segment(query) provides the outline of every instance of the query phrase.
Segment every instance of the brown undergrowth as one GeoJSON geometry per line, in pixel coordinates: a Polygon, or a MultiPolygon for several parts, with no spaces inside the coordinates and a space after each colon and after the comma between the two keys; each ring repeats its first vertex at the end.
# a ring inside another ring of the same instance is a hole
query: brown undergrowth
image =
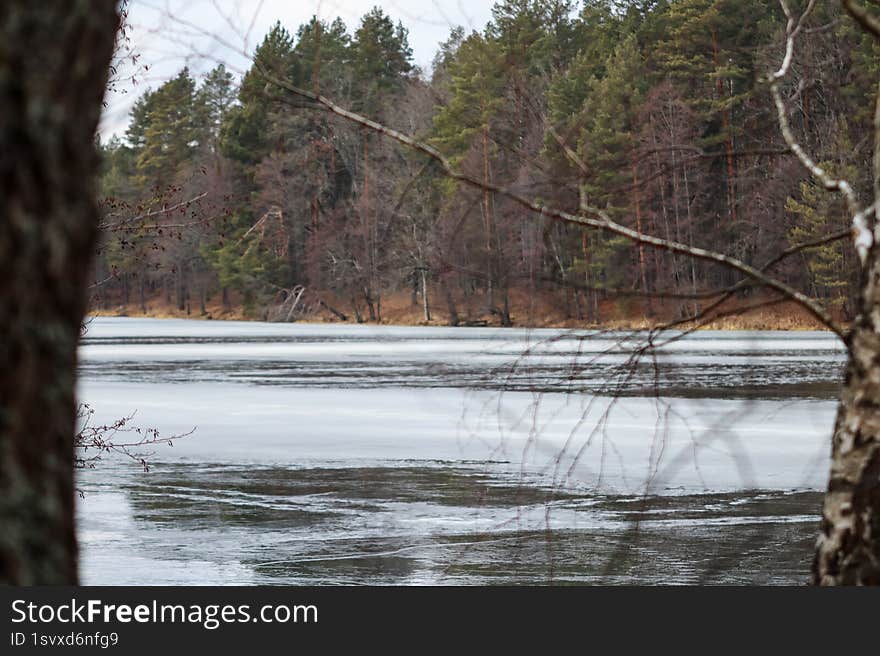
{"type": "MultiPolygon", "coordinates": [[[[661,299],[652,299],[650,307],[640,298],[607,299],[599,302],[597,320],[587,318],[570,299],[563,299],[560,294],[532,294],[526,289],[517,289],[510,292],[510,315],[513,326],[559,328],[594,328],[628,330],[647,329],[679,320],[696,309],[693,302],[661,299]]],[[[725,330],[822,330],[823,326],[798,305],[790,302],[766,304],[770,299],[753,296],[745,298],[732,298],[722,305],[708,318],[675,327],[725,330]]],[[[228,309],[224,307],[218,294],[206,303],[206,312],[202,314],[197,307],[181,310],[161,296],[148,299],[145,313],[139,304],[106,304],[102,307],[92,307],[90,313],[96,316],[117,316],[222,320],[265,320],[265,315],[258,312],[246,312],[242,304],[234,296],[228,309]]],[[[415,302],[409,293],[399,292],[382,297],[380,322],[384,325],[450,325],[450,313],[438,294],[434,298],[430,321],[426,321],[420,299],[415,302]]],[[[487,310],[483,294],[455,300],[460,325],[501,326],[500,316],[487,310]]],[[[312,302],[304,313],[297,315],[296,320],[303,323],[342,323],[338,316],[312,302]]],[[[355,323],[355,314],[349,304],[326,295],[323,300],[348,317],[348,322],[355,323]]],[[[366,309],[361,307],[361,315],[366,316],[366,309]]]]}

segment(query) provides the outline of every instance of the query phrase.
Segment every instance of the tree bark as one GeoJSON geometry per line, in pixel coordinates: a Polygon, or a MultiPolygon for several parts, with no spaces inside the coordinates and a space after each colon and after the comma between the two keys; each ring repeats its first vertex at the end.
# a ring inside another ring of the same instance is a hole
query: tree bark
{"type": "MultiPolygon", "coordinates": [[[[653,313],[651,302],[651,298],[647,281],[644,244],[638,244],[638,260],[642,289],[645,294],[644,302],[646,315],[650,317],[653,313]]],[[[633,175],[633,194],[635,207],[636,225],[639,233],[643,233],[641,209],[641,204],[637,163],[633,162],[631,166],[633,175]]]]}
{"type": "Polygon", "coordinates": [[[119,19],[114,0],[63,1],[4,0],[0,5],[0,263],[0,521],[0,584],[73,584],[78,580],[74,518],[74,459],[76,347],[86,306],[87,276],[96,241],[98,214],[93,192],[99,163],[94,141],[119,19]]]}
{"type": "Polygon", "coordinates": [[[424,319],[427,323],[431,321],[431,315],[430,308],[427,285],[426,268],[421,266],[420,271],[420,275],[423,306],[424,319]]]}
{"type": "MultiPolygon", "coordinates": [[[[725,108],[721,110],[722,128],[724,136],[727,170],[727,200],[729,213],[731,221],[736,223],[737,217],[735,190],[735,165],[733,155],[733,141],[730,129],[730,119],[729,110],[725,108]]],[[[713,51],[713,60],[716,70],[720,66],[717,34],[714,28],[711,32],[713,51]]],[[[724,84],[721,76],[716,76],[716,90],[718,101],[721,104],[724,93],[724,84]]]]}
{"type": "Polygon", "coordinates": [[[449,279],[445,276],[441,276],[440,282],[444,296],[446,300],[448,317],[448,325],[455,327],[460,326],[460,317],[458,313],[453,293],[451,289],[449,279]]]}
{"type": "MultiPolygon", "coordinates": [[[[880,585],[880,243],[875,235],[861,271],[857,314],[846,340],[848,359],[832,440],[831,472],[823,506],[822,519],[813,565],[813,583],[821,585],[880,585]]],[[[873,217],[871,234],[876,235],[880,202],[880,86],[875,101],[873,171],[873,217]]],[[[852,14],[854,8],[844,1],[845,8],[852,14]]],[[[880,30],[875,30],[868,29],[880,40],[880,30]]]]}
{"type": "Polygon", "coordinates": [[[484,217],[487,261],[486,265],[487,269],[487,306],[490,312],[494,310],[495,305],[494,292],[494,277],[495,269],[494,264],[493,233],[494,229],[492,213],[491,192],[488,188],[490,180],[489,143],[488,127],[482,131],[483,180],[484,184],[483,197],[483,209],[484,217]]]}
{"type": "Polygon", "coordinates": [[[813,583],[823,585],[880,585],[880,312],[880,253],[875,243],[866,266],[859,313],[847,342],[849,357],[832,440],[832,459],[829,483],[824,501],[821,526],[813,566],[813,583]]]}
{"type": "Polygon", "coordinates": [[[146,296],[145,289],[146,279],[146,275],[143,270],[138,276],[139,282],[139,297],[140,309],[142,314],[146,314],[147,309],[146,306],[146,296]]]}

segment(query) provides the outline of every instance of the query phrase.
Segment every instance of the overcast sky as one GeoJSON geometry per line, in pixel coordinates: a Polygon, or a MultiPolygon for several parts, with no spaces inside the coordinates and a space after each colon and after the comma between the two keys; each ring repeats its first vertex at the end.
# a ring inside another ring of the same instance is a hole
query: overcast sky
{"type": "MultiPolygon", "coordinates": [[[[118,91],[110,95],[101,126],[102,139],[125,132],[130,108],[137,96],[149,87],[154,88],[177,73],[184,65],[188,65],[196,79],[222,61],[237,75],[247,69],[247,60],[240,52],[251,52],[277,19],[292,33],[313,15],[330,20],[338,16],[347,24],[350,33],[355,30],[361,17],[374,6],[379,6],[396,21],[400,20],[409,31],[409,39],[417,65],[427,70],[439,43],[446,39],[452,26],[461,25],[468,30],[481,30],[490,19],[493,0],[262,0],[131,0],[129,10],[130,33],[133,50],[139,57],[139,65],[146,65],[149,71],[136,74],[137,86],[123,81],[118,91]]],[[[120,77],[127,78],[132,72],[131,68],[121,71],[120,77]]]]}

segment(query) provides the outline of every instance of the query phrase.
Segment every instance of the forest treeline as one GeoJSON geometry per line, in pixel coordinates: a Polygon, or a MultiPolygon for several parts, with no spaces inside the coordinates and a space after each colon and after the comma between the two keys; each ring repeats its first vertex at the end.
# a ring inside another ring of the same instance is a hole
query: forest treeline
{"type": "MultiPolygon", "coordinates": [[[[454,27],[426,72],[414,66],[406,28],[376,7],[351,30],[339,19],[272,28],[255,51],[255,64],[239,81],[221,65],[197,81],[188,69],[137,99],[125,136],[103,144],[104,240],[95,264],[94,306],[130,305],[145,310],[157,299],[197,316],[215,302],[255,317],[286,321],[319,310],[340,320],[381,321],[387,298],[404,296],[422,314],[454,324],[485,321],[505,325],[527,321],[522,299],[542,299],[568,318],[600,323],[614,303],[644,315],[693,313],[712,291],[738,282],[733,273],[700,261],[544,219],[502,195],[453,184],[428,158],[321,110],[265,79],[280,78],[433,145],[464,173],[573,213],[584,204],[600,207],[621,224],[658,237],[724,252],[760,269],[790,248],[848,228],[844,202],[820,189],[786,148],[764,77],[778,66],[784,51],[785,18],[776,0],[504,0],[494,5],[491,22],[480,32],[454,27]]],[[[848,178],[863,193],[871,188],[872,96],[880,68],[878,48],[832,2],[821,3],[799,38],[797,57],[783,87],[793,130],[825,169],[848,178]]],[[[859,267],[848,240],[833,240],[775,263],[774,274],[824,303],[844,320],[852,314],[859,267]]]]}

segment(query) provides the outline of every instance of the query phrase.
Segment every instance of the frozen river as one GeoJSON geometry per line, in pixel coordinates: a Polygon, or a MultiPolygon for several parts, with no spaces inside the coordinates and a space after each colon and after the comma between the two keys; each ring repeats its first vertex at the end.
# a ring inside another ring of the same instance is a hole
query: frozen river
{"type": "Polygon", "coordinates": [[[135,423],[171,434],[196,431],[172,445],[152,447],[151,471],[112,456],[80,475],[79,521],[84,584],[303,584],[800,583],[806,579],[828,465],[829,441],[844,350],[830,333],[704,332],[642,352],[645,335],[507,329],[346,326],[134,319],[92,320],[81,348],[80,399],[94,406],[99,424],[136,412],[135,423]]]}

